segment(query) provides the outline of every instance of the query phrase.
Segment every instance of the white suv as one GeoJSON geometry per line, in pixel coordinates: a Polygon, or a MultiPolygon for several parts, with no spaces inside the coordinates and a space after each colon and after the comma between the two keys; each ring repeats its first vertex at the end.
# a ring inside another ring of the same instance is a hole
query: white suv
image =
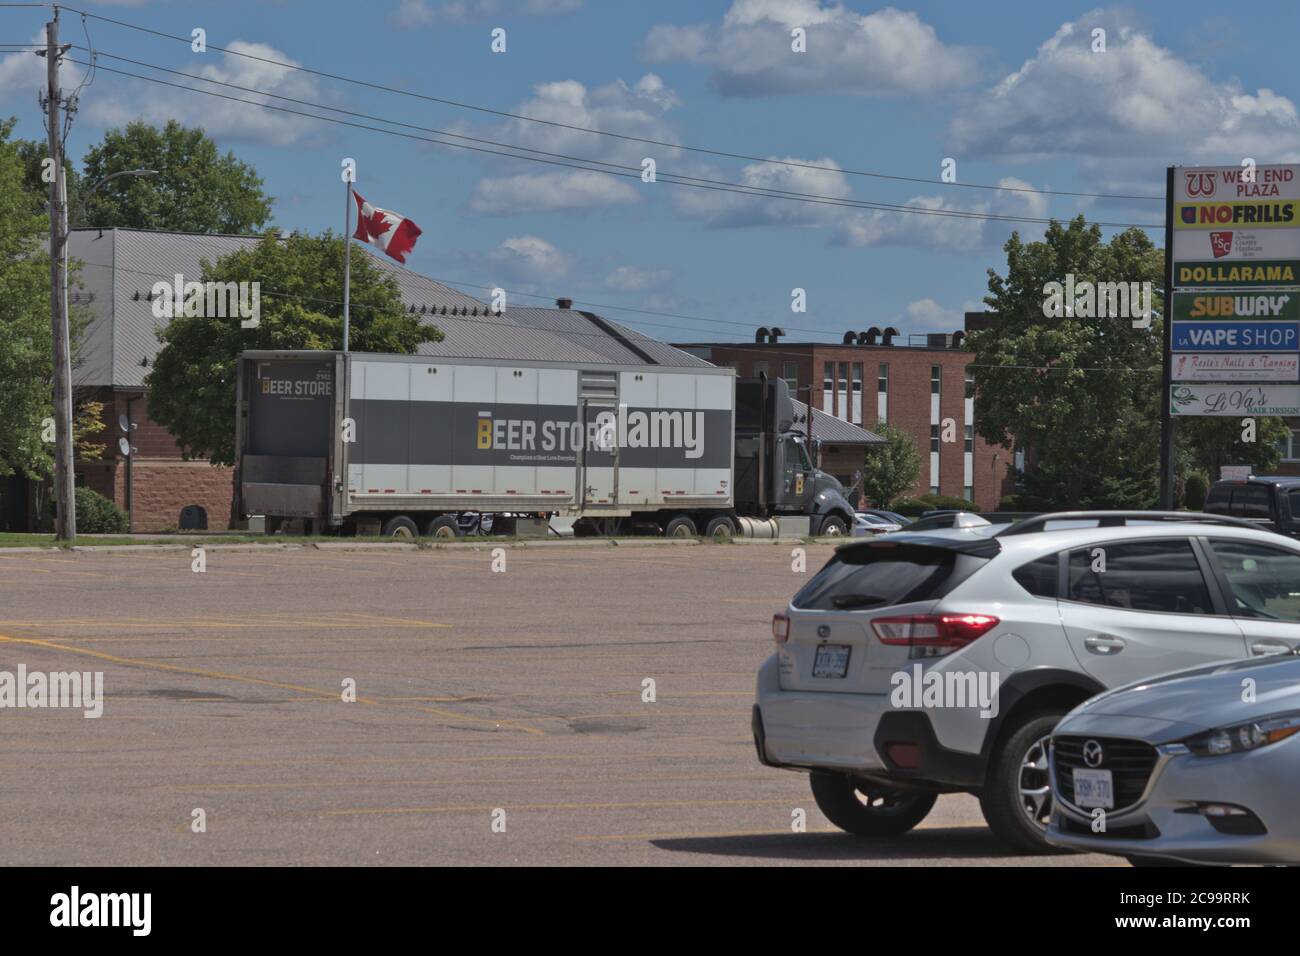
{"type": "Polygon", "coordinates": [[[907,832],[925,817],[941,792],[975,792],[988,824],[1001,838],[1024,851],[1048,852],[1043,830],[1051,812],[1047,742],[1061,716],[1104,689],[1212,661],[1270,654],[1300,645],[1300,618],[1274,614],[1266,598],[1279,590],[1300,595],[1300,542],[1228,517],[1170,512],[1069,512],[1034,517],[999,527],[967,515],[952,529],[897,533],[844,545],[772,621],[777,648],[759,669],[752,725],[760,762],[809,773],[816,804],[837,827],[862,836],[891,836],[907,832]]]}

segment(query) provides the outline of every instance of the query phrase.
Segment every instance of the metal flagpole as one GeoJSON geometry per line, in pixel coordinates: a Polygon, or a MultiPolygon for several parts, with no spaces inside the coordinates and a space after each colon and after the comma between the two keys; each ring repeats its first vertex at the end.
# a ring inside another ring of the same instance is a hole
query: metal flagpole
{"type": "Polygon", "coordinates": [[[349,350],[349,320],[350,298],[350,275],[351,209],[353,205],[353,187],[351,177],[346,177],[346,199],[344,241],[344,274],[342,351],[346,354],[349,350]]]}

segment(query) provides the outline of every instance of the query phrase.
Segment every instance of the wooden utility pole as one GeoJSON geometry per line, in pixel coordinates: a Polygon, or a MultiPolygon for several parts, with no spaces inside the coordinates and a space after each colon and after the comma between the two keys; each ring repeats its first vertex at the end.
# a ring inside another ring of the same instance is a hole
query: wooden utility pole
{"type": "Polygon", "coordinates": [[[59,64],[62,53],[58,43],[59,8],[55,6],[53,19],[46,25],[48,151],[52,164],[50,187],[50,232],[51,318],[53,345],[53,407],[55,423],[54,481],[56,502],[56,540],[73,543],[76,537],[69,332],[66,302],[65,249],[67,241],[67,203],[63,152],[59,64]]]}

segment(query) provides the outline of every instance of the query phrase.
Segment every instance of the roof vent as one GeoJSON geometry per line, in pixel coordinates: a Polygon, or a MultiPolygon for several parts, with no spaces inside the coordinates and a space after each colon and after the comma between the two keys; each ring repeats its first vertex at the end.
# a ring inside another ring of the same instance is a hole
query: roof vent
{"type": "Polygon", "coordinates": [[[769,341],[770,331],[769,327],[759,327],[755,333],[755,343],[765,343],[769,341]]]}
{"type": "Polygon", "coordinates": [[[899,335],[898,330],[893,327],[886,327],[881,334],[882,334],[882,344],[886,346],[891,346],[893,338],[899,335]]]}
{"type": "Polygon", "coordinates": [[[872,326],[866,331],[859,334],[859,344],[873,346],[878,344],[881,334],[880,328],[872,326]]]}
{"type": "Polygon", "coordinates": [[[951,337],[951,344],[954,349],[961,348],[966,337],[966,333],[962,330],[956,330],[951,337]]]}
{"type": "Polygon", "coordinates": [[[556,307],[560,309],[571,309],[574,301],[570,298],[556,298],[556,307]]]}
{"type": "Polygon", "coordinates": [[[854,345],[858,344],[858,333],[851,331],[846,331],[843,336],[842,343],[846,345],[854,345]]]}
{"type": "Polygon", "coordinates": [[[785,330],[779,327],[773,326],[770,331],[768,342],[772,344],[778,344],[780,338],[786,334],[785,330]]]}

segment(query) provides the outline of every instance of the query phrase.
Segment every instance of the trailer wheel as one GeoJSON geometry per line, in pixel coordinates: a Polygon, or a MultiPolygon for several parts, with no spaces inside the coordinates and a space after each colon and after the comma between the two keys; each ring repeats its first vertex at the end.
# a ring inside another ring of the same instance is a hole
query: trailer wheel
{"type": "Polygon", "coordinates": [[[730,542],[736,535],[736,526],[730,517],[726,515],[720,515],[712,518],[707,525],[705,535],[717,542],[730,542]]]}
{"type": "Polygon", "coordinates": [[[444,514],[436,516],[428,521],[423,532],[424,536],[442,539],[458,537],[460,533],[459,523],[454,515],[444,514]]]}
{"type": "Polygon", "coordinates": [[[684,538],[695,537],[698,532],[694,522],[689,515],[677,515],[670,520],[666,526],[664,532],[665,537],[674,538],[684,538]]]}
{"type": "Polygon", "coordinates": [[[416,525],[409,517],[398,515],[387,520],[384,524],[381,531],[381,536],[402,539],[414,539],[419,535],[416,525]]]}

